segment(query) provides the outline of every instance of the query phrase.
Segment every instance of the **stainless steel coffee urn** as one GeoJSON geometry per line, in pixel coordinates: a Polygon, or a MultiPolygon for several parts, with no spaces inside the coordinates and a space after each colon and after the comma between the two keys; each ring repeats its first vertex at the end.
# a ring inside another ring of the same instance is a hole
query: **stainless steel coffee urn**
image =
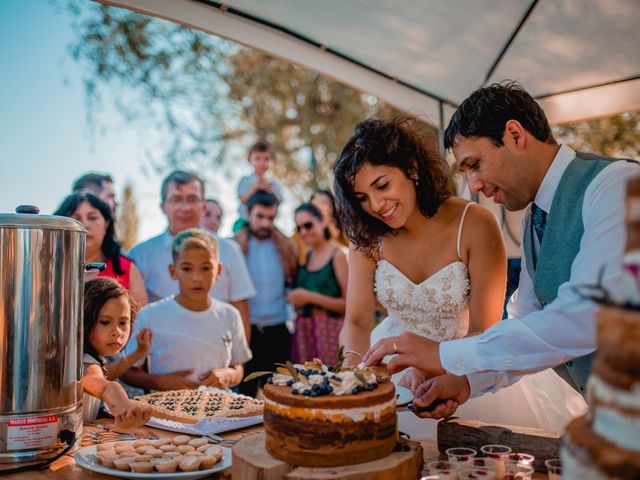
{"type": "Polygon", "coordinates": [[[82,428],[82,342],[84,256],[86,231],[78,221],[65,217],[39,215],[36,207],[25,206],[16,208],[16,214],[0,214],[0,463],[14,463],[46,459],[54,456],[79,441],[82,428]]]}

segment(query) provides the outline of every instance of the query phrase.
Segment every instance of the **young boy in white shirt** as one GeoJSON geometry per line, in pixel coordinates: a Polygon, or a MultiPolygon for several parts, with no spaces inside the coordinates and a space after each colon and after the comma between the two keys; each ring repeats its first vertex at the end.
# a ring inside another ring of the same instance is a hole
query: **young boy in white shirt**
{"type": "Polygon", "coordinates": [[[242,320],[238,310],[225,302],[212,299],[209,294],[221,271],[218,255],[217,240],[201,229],[189,229],[178,234],[173,241],[172,247],[173,263],[169,266],[170,274],[179,284],[179,293],[146,306],[138,314],[131,340],[126,347],[126,352],[134,352],[137,347],[136,334],[139,329],[148,328],[152,330],[154,341],[146,358],[148,371],[141,370],[143,359],[122,378],[130,385],[153,390],[169,390],[195,387],[202,385],[226,389],[238,384],[243,376],[243,366],[252,356],[247,343],[242,320]]]}

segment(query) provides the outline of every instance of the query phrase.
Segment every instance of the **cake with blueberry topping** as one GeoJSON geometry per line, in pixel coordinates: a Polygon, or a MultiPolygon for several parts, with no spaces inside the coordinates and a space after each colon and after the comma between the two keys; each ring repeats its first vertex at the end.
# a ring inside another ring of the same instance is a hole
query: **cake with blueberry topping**
{"type": "Polygon", "coordinates": [[[264,389],[264,423],[267,451],[273,456],[290,464],[315,467],[327,467],[362,463],[383,457],[393,452],[396,445],[397,436],[395,388],[391,382],[375,374],[374,370],[361,367],[352,370],[336,371],[318,362],[309,362],[304,365],[290,365],[288,369],[279,368],[264,389]]]}

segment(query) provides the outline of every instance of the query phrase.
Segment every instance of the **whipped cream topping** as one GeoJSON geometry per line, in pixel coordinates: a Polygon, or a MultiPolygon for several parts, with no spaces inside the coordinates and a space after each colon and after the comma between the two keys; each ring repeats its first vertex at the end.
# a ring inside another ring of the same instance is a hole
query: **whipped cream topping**
{"type": "Polygon", "coordinates": [[[353,370],[346,370],[335,373],[330,371],[326,365],[323,365],[321,370],[317,368],[307,369],[304,365],[296,364],[294,366],[298,372],[299,377],[306,379],[295,381],[291,375],[282,373],[275,373],[272,377],[272,384],[279,386],[290,386],[293,392],[302,394],[306,390],[312,390],[314,385],[323,386],[326,382],[327,377],[332,388],[327,394],[334,395],[346,395],[354,393],[354,389],[363,388],[363,382],[358,378],[358,374],[365,379],[367,384],[374,387],[377,386],[377,380],[375,374],[367,369],[365,365],[362,363],[353,370]],[[304,372],[310,370],[321,371],[322,373],[314,373],[307,375],[302,375],[301,371],[304,372]]]}
{"type": "Polygon", "coordinates": [[[306,420],[314,419],[321,420],[326,420],[338,423],[346,421],[351,421],[358,422],[366,420],[371,420],[379,422],[383,415],[394,412],[396,405],[396,400],[394,398],[381,404],[371,406],[336,409],[331,409],[309,408],[284,406],[269,399],[265,398],[265,408],[294,418],[300,418],[306,420]]]}

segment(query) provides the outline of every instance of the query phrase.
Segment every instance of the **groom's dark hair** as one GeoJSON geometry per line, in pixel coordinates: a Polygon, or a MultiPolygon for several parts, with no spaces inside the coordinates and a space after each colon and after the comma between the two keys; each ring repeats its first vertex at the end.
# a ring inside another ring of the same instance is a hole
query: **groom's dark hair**
{"type": "Polygon", "coordinates": [[[552,144],[556,143],[544,111],[528,92],[518,82],[510,82],[497,83],[478,89],[462,102],[452,117],[444,133],[444,149],[451,149],[460,138],[477,138],[484,137],[489,138],[495,146],[500,147],[504,145],[502,140],[507,121],[516,120],[539,141],[552,144]]]}
{"type": "Polygon", "coordinates": [[[440,205],[452,194],[447,172],[447,164],[438,152],[436,135],[419,124],[416,118],[403,116],[391,120],[369,119],[357,125],[354,134],[348,141],[334,167],[334,188],[339,205],[340,217],[347,236],[357,249],[369,256],[373,256],[383,235],[394,231],[385,222],[366,213],[355,194],[353,186],[356,176],[364,164],[394,167],[400,169],[406,177],[415,183],[416,202],[421,213],[427,218],[435,215],[440,205]]]}

